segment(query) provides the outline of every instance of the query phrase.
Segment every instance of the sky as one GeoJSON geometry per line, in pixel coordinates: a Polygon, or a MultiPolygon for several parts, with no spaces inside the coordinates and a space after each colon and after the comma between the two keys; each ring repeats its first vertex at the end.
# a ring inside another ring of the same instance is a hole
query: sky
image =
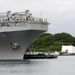
{"type": "Polygon", "coordinates": [[[52,23],[48,26],[48,31],[46,32],[53,34],[55,34],[65,32],[70,34],[75,37],[75,0],[0,0],[0,13],[2,12],[6,12],[10,10],[10,11],[15,12],[22,12],[20,11],[30,10],[30,11],[33,15],[35,17],[48,18],[46,19],[50,22],[48,23],[52,23]]]}

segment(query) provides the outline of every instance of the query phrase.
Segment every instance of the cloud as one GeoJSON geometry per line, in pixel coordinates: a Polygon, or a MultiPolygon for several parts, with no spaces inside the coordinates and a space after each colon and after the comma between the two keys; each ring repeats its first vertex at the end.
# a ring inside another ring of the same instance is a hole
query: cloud
{"type": "Polygon", "coordinates": [[[49,27],[49,32],[53,33],[60,32],[64,31],[69,32],[73,35],[75,36],[75,33],[73,31],[75,27],[74,24],[75,26],[75,0],[0,0],[0,12],[5,12],[9,10],[11,10],[13,12],[22,11],[26,11],[24,10],[28,9],[32,12],[34,16],[39,17],[49,18],[48,19],[48,21],[52,23],[51,24],[49,27]]]}

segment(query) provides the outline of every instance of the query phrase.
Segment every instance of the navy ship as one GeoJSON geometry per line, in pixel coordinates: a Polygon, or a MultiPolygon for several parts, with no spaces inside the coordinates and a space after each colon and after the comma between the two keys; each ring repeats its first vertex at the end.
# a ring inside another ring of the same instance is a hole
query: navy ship
{"type": "Polygon", "coordinates": [[[46,32],[48,30],[48,26],[49,22],[48,24],[47,19],[37,18],[33,17],[32,12],[31,14],[29,10],[27,10],[23,12],[17,12],[13,13],[10,11],[5,12],[7,13],[0,13],[0,58],[1,60],[8,59],[12,60],[13,58],[13,60],[18,59],[23,59],[24,53],[25,53],[27,49],[36,38],[44,32],[46,32]]]}

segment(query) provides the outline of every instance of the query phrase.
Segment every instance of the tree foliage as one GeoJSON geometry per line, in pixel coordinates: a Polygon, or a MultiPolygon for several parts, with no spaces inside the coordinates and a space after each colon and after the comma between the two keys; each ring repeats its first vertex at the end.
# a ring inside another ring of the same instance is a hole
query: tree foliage
{"type": "Polygon", "coordinates": [[[49,33],[45,33],[43,34],[39,37],[31,44],[30,49],[36,51],[60,51],[63,44],[64,45],[74,45],[75,47],[75,37],[71,36],[70,34],[66,33],[62,32],[64,33],[60,33],[54,34],[54,35],[49,33]]]}

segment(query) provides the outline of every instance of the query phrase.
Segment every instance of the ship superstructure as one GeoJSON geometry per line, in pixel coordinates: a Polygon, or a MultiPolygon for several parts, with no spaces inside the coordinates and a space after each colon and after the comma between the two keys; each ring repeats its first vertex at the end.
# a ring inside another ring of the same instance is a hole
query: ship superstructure
{"type": "Polygon", "coordinates": [[[49,22],[48,24],[47,19],[36,18],[32,16],[32,12],[31,14],[29,10],[24,11],[26,12],[18,12],[12,13],[11,11],[7,11],[7,13],[0,13],[0,59],[23,59],[23,56],[25,52],[30,45],[34,40],[35,39],[41,34],[46,31],[48,30],[48,26],[49,22]]]}

